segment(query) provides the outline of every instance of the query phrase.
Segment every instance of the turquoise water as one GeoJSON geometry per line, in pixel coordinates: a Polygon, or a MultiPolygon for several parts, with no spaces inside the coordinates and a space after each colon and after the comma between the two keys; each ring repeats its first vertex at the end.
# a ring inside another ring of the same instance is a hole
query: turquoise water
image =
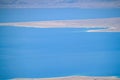
{"type": "Polygon", "coordinates": [[[1,31],[0,38],[0,76],[2,79],[5,78],[10,78],[27,77],[31,78],[44,77],[49,77],[68,76],[73,75],[94,76],[120,76],[120,60],[119,62],[120,54],[120,47],[119,43],[120,39],[120,33],[91,33],[80,32],[81,30],[82,29],[66,28],[53,28],[49,29],[45,28],[29,28],[9,27],[5,26],[7,27],[0,27],[0,33],[1,31]]]}
{"type": "MultiPolygon", "coordinates": [[[[4,26],[0,26],[0,79],[21,78],[35,78],[50,77],[69,76],[73,75],[90,76],[120,76],[120,59],[119,61],[120,55],[120,33],[118,32],[112,32],[104,33],[106,32],[89,33],[83,32],[89,29],[69,28],[26,28],[22,27],[4,26]]],[[[80,19],[101,18],[106,18],[119,17],[120,11],[119,9],[81,9],[75,8],[69,9],[65,8],[67,9],[0,9],[0,22],[14,22],[35,21],[56,20],[65,20],[80,19]]]]}

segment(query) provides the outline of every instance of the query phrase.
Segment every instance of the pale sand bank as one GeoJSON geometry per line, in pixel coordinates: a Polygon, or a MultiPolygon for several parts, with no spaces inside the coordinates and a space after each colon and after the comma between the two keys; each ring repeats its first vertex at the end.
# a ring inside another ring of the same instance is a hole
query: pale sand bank
{"type": "Polygon", "coordinates": [[[91,28],[90,30],[86,31],[87,32],[120,32],[120,19],[119,17],[117,18],[107,18],[95,19],[91,19],[75,20],[59,20],[49,21],[45,21],[29,22],[20,22],[4,23],[0,23],[0,26],[12,26],[21,27],[25,27],[40,28],[91,28]],[[99,29],[95,30],[93,28],[101,28],[103,29],[99,29]]]}
{"type": "Polygon", "coordinates": [[[22,78],[10,79],[13,80],[120,80],[120,78],[114,77],[94,77],[80,76],[71,76],[69,77],[63,77],[49,78],[22,78]]]}

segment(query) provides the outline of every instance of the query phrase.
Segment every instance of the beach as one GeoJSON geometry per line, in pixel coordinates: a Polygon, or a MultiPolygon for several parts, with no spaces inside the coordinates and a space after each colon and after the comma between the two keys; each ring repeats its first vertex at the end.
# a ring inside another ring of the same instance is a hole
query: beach
{"type": "Polygon", "coordinates": [[[22,78],[10,79],[13,80],[120,80],[120,78],[114,77],[95,77],[81,76],[69,76],[67,77],[60,77],[56,78],[58,77],[54,78],[22,78]]]}

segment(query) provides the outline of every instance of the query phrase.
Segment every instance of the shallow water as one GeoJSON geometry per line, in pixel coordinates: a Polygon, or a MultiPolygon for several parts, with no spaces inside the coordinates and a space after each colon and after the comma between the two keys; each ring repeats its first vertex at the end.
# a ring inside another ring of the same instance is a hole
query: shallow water
{"type": "Polygon", "coordinates": [[[120,76],[120,60],[119,62],[120,54],[120,47],[119,43],[120,39],[120,33],[118,32],[109,33],[109,32],[105,33],[105,32],[100,33],[98,32],[94,33],[90,33],[82,32],[87,29],[69,28],[31,28],[17,27],[3,26],[5,27],[0,27],[0,77],[1,79],[6,78],[20,78],[27,77],[31,78],[50,77],[69,76],[73,75],[94,76],[120,76]]]}

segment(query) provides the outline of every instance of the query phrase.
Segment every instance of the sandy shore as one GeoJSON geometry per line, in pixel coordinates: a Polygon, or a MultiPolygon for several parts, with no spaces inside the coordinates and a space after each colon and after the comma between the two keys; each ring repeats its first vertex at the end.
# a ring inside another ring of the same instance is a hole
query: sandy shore
{"type": "Polygon", "coordinates": [[[80,76],[70,76],[68,77],[63,77],[49,78],[22,78],[10,79],[13,80],[120,80],[120,78],[114,77],[94,77],[80,76]]]}
{"type": "Polygon", "coordinates": [[[12,26],[21,27],[25,27],[40,28],[90,28],[92,29],[90,30],[86,31],[89,32],[120,32],[120,18],[104,18],[102,19],[91,19],[75,20],[61,20],[45,21],[29,22],[20,22],[4,23],[0,23],[0,26],[12,26]],[[91,28],[104,28],[102,29],[101,29],[95,30],[91,28]]]}

